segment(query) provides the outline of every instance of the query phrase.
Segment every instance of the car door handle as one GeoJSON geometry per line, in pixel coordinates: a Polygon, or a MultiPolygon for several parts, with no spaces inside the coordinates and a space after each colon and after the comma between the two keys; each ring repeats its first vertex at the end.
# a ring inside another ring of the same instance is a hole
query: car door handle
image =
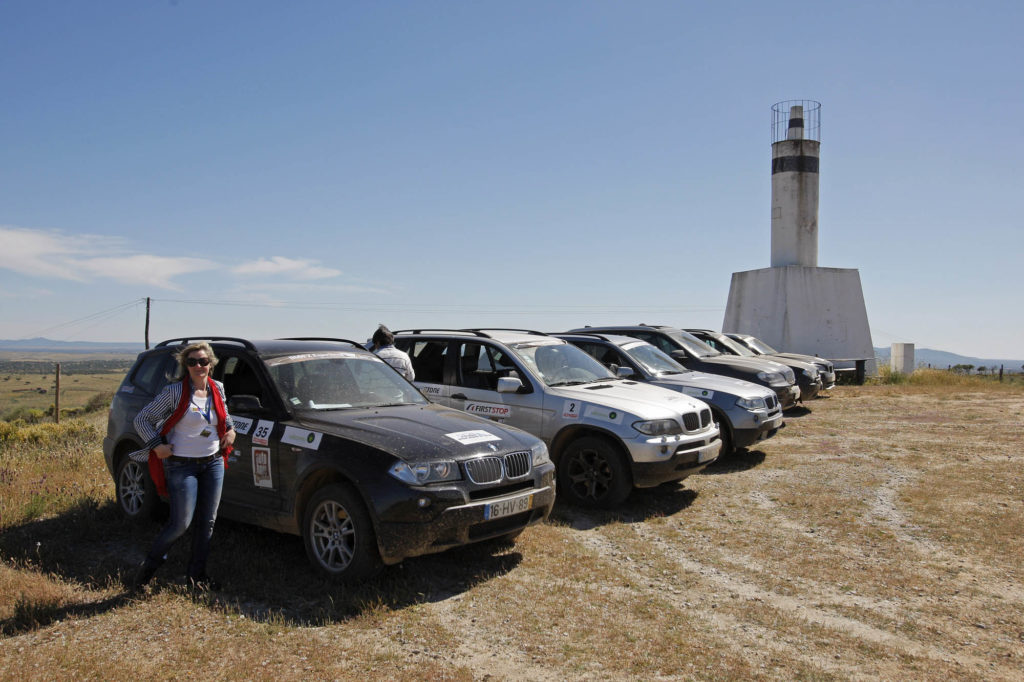
{"type": "Polygon", "coordinates": [[[459,393],[457,393],[450,396],[454,399],[466,400],[468,399],[466,395],[459,393]]]}

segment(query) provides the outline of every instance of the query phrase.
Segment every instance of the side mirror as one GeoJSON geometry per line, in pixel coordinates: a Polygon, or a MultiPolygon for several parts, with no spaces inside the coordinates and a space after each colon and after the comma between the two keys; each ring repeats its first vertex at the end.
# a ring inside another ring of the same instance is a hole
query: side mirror
{"type": "Polygon", "coordinates": [[[258,411],[262,409],[261,401],[257,396],[244,394],[240,394],[229,397],[228,404],[228,411],[233,414],[237,412],[249,412],[258,411]]]}
{"type": "Polygon", "coordinates": [[[523,386],[522,381],[516,377],[498,377],[497,392],[502,393],[517,393],[523,386]]]}
{"type": "Polygon", "coordinates": [[[615,366],[615,372],[616,376],[623,378],[633,376],[634,371],[631,367],[623,366],[615,366]]]}

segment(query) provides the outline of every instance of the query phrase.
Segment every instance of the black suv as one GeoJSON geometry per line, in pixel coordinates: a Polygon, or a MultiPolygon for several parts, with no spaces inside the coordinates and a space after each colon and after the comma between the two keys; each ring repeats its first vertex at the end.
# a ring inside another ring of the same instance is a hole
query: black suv
{"type": "Polygon", "coordinates": [[[722,354],[744,357],[751,357],[771,360],[789,367],[794,373],[796,382],[800,389],[800,402],[816,398],[823,387],[822,380],[816,365],[802,360],[756,353],[739,341],[725,334],[713,330],[689,328],[685,330],[722,354]]]}
{"type": "Polygon", "coordinates": [[[106,464],[114,480],[119,507],[129,517],[147,517],[159,501],[145,466],[132,461],[127,454],[144,446],[132,427],[134,417],[164,386],[177,366],[172,354],[187,343],[208,339],[219,360],[212,377],[223,383],[236,431],[235,450],[228,461],[219,516],[302,536],[312,566],[328,576],[346,580],[368,577],[383,565],[485,539],[516,537],[524,528],[547,517],[555,499],[554,468],[543,442],[528,433],[430,402],[392,368],[354,342],[336,339],[290,339],[258,341],[219,337],[167,340],[140,355],[113,398],[103,447],[106,464]]]}
{"type": "Polygon", "coordinates": [[[635,337],[652,344],[670,356],[687,369],[737,378],[766,386],[774,391],[783,410],[793,408],[800,397],[800,389],[795,384],[795,377],[792,370],[776,362],[759,358],[744,358],[720,353],[684,330],[670,326],[641,324],[620,326],[598,326],[573,329],[567,333],[589,333],[616,334],[635,337]]]}

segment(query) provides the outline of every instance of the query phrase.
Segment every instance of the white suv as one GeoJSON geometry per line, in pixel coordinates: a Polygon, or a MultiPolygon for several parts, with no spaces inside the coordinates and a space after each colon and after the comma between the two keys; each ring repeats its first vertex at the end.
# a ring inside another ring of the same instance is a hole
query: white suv
{"type": "Polygon", "coordinates": [[[582,350],[554,336],[526,330],[475,329],[471,330],[406,330],[395,333],[395,345],[409,354],[415,370],[415,383],[430,400],[529,431],[544,440],[557,467],[559,494],[580,505],[609,508],[622,502],[634,487],[652,487],[665,482],[682,480],[717,459],[721,446],[719,430],[708,406],[684,394],[616,376],[582,350]]]}

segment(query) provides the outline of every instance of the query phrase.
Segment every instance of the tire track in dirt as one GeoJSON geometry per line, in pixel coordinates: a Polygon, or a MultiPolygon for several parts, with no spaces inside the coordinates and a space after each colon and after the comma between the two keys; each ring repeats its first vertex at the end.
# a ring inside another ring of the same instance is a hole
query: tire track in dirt
{"type": "MultiPolygon", "coordinates": [[[[966,653],[949,651],[876,627],[853,618],[836,614],[801,598],[779,594],[689,557],[686,552],[649,530],[642,524],[632,524],[628,527],[650,546],[657,546],[664,556],[688,574],[697,576],[712,587],[716,594],[726,593],[750,601],[761,602],[786,615],[838,632],[845,636],[892,650],[895,656],[908,655],[940,662],[971,666],[986,671],[986,676],[998,675],[1001,679],[1020,680],[1019,670],[1003,666],[997,667],[989,660],[966,653]]],[[[778,633],[752,623],[741,623],[720,613],[711,614],[696,612],[703,618],[735,638],[737,625],[760,635],[765,641],[757,640],[756,645],[761,646],[778,638],[778,633]]],[[[790,645],[776,647],[778,651],[825,670],[845,677],[858,673],[831,661],[827,653],[815,656],[802,651],[795,653],[790,645]]],[[[597,529],[590,532],[577,534],[577,539],[606,557],[627,551],[597,529]]],[[[651,584],[670,585],[662,578],[646,570],[644,580],[651,584]]],[[[827,599],[816,591],[813,597],[817,603],[827,599]]],[[[844,605],[857,605],[842,594],[844,605]]],[[[630,570],[643,569],[634,562],[630,570]]]]}

